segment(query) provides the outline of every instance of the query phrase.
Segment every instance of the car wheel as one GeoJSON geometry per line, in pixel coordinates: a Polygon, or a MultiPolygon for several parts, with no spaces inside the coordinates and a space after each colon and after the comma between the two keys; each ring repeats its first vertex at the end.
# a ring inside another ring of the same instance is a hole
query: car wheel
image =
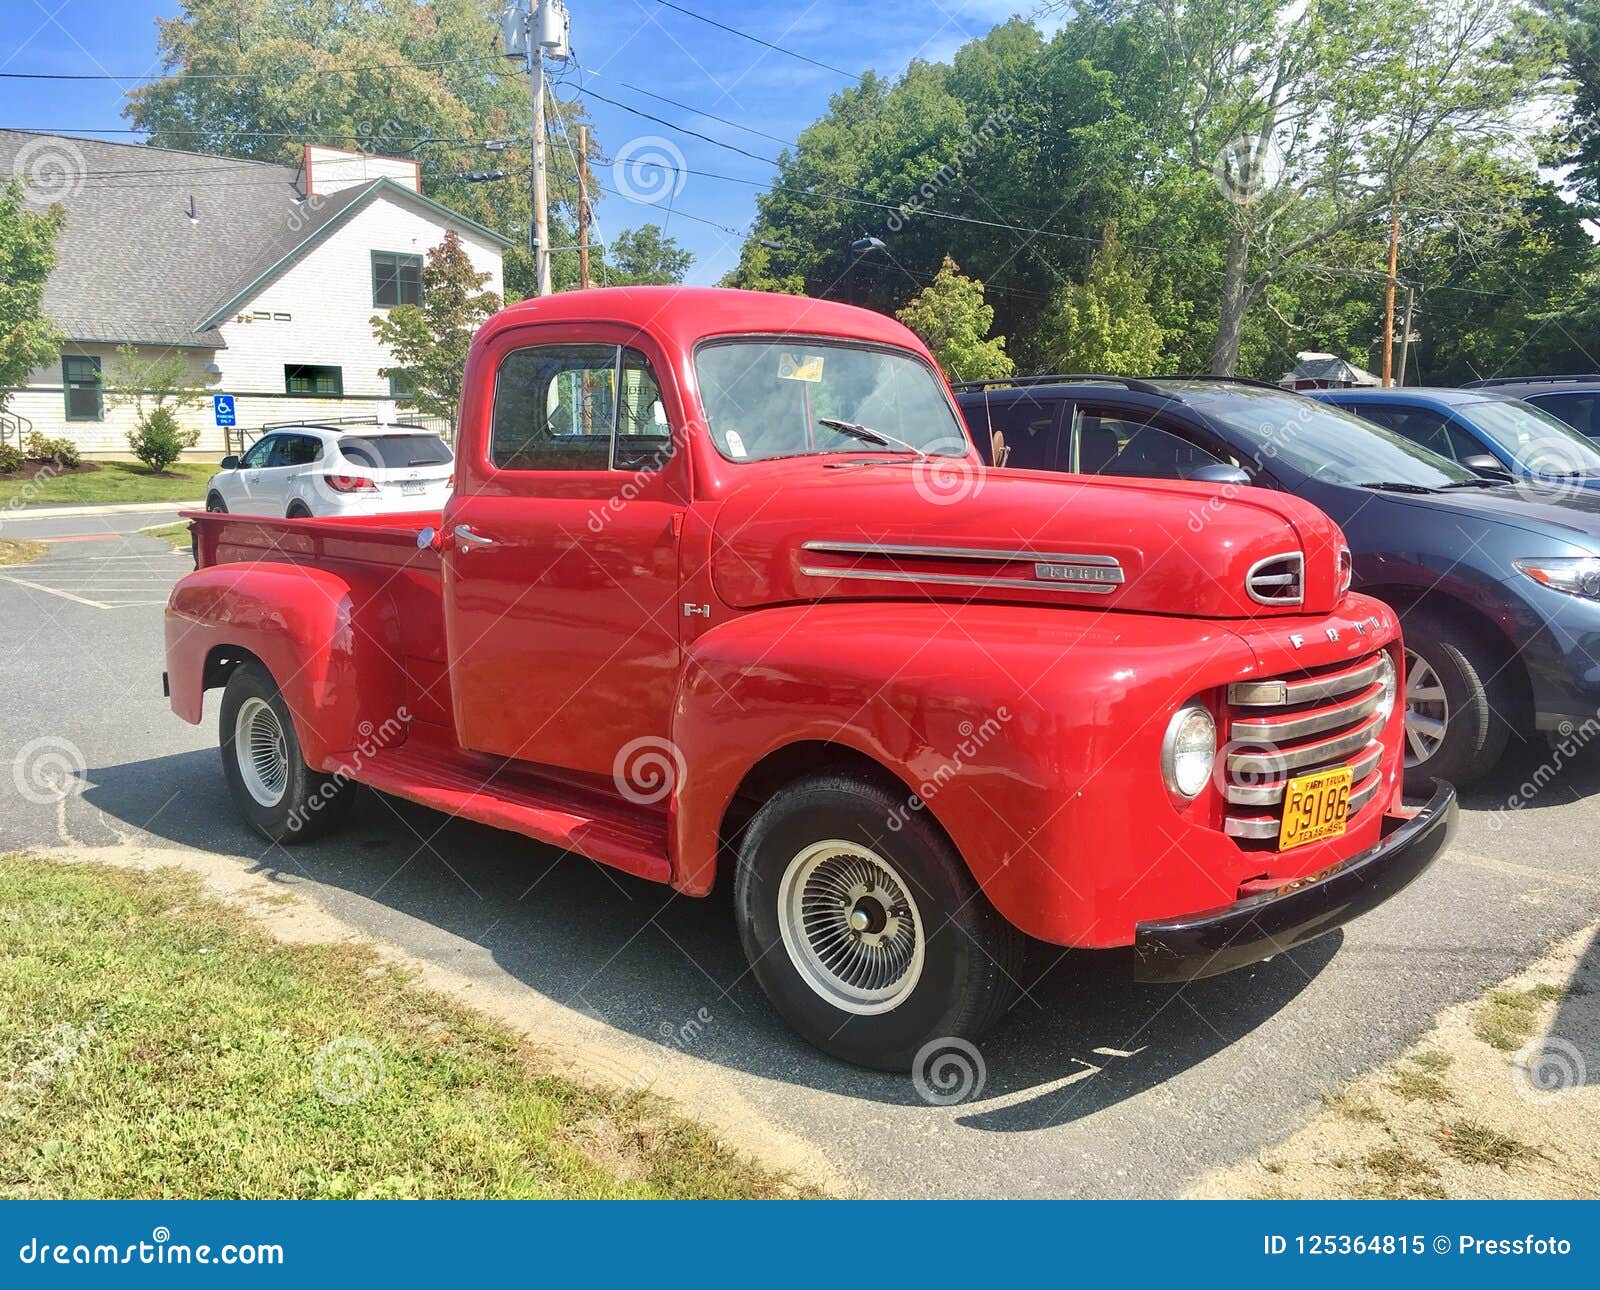
{"type": "Polygon", "coordinates": [[[206,512],[228,513],[228,507],[220,494],[214,491],[207,496],[205,507],[206,512]]]}
{"type": "Polygon", "coordinates": [[[305,764],[290,713],[272,676],[257,663],[239,665],[230,675],[221,702],[220,741],[224,774],[237,809],[256,830],[274,842],[289,844],[310,841],[337,826],[351,803],[349,780],[315,771],[305,764]]]}
{"type": "Polygon", "coordinates": [[[1405,736],[1406,791],[1416,794],[1430,791],[1432,779],[1441,779],[1463,788],[1482,778],[1498,763],[1510,735],[1508,697],[1500,660],[1483,641],[1447,616],[1425,608],[1410,610],[1402,618],[1406,649],[1405,736]]]}
{"type": "Polygon", "coordinates": [[[1026,939],[988,904],[953,845],[923,812],[913,813],[897,831],[886,822],[905,818],[906,799],[861,776],[839,772],[802,780],[781,790],[758,811],[743,834],[734,889],[740,939],[755,976],[783,1018],[822,1051],[859,1065],[886,1070],[908,1070],[928,1044],[977,1040],[1014,1001],[1026,939]]]}
{"type": "Polygon", "coordinates": [[[307,505],[299,501],[290,504],[285,516],[292,519],[311,518],[313,514],[307,505]]]}

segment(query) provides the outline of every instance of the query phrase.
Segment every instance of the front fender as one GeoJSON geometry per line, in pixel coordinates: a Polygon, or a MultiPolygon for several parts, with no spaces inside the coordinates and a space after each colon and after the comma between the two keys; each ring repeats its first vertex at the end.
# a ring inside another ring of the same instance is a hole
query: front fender
{"type": "Polygon", "coordinates": [[[260,660],[276,681],[292,714],[307,764],[327,770],[337,755],[357,747],[364,723],[369,728],[406,715],[398,616],[393,600],[373,579],[294,564],[241,562],[208,567],[185,576],[173,589],[166,610],[166,651],[172,710],[190,723],[200,722],[208,661],[215,651],[246,651],[260,660]]]}
{"type": "MultiPolygon", "coordinates": [[[[1162,836],[1219,835],[1212,821],[1181,817],[1162,786],[1158,752],[1169,714],[1204,687],[1251,675],[1258,663],[1251,647],[1223,625],[1153,616],[998,605],[858,604],[794,606],[746,615],[705,632],[690,647],[673,733],[687,770],[674,813],[675,886],[697,895],[711,889],[721,822],[746,774],[766,756],[798,741],[826,741],[867,755],[909,787],[902,817],[883,821],[886,832],[902,826],[912,811],[927,811],[942,827],[997,910],[1028,934],[1065,944],[1129,943],[1133,927],[1121,908],[1165,848],[1162,836]]],[[[1163,904],[1204,908],[1230,897],[1250,860],[1227,860],[1212,873],[1174,865],[1158,896],[1144,892],[1142,910],[1163,904]]]]}

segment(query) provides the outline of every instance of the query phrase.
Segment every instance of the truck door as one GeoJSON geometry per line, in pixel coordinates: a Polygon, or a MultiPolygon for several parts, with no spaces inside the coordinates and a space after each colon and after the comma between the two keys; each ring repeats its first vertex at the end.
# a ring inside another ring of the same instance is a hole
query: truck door
{"type": "Polygon", "coordinates": [[[457,735],[464,747],[612,783],[617,760],[632,743],[668,738],[679,665],[678,535],[687,499],[687,453],[674,449],[673,418],[658,375],[664,367],[649,342],[623,327],[557,325],[514,329],[487,345],[469,373],[457,462],[457,487],[442,522],[446,627],[457,735]]]}

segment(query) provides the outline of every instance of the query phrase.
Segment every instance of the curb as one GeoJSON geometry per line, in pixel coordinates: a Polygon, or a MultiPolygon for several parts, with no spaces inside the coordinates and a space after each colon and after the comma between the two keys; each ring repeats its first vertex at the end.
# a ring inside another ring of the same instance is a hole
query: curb
{"type": "Polygon", "coordinates": [[[204,500],[183,500],[178,501],[131,504],[87,504],[75,506],[0,507],[0,524],[37,519],[51,519],[108,515],[174,512],[204,509],[204,500]]]}

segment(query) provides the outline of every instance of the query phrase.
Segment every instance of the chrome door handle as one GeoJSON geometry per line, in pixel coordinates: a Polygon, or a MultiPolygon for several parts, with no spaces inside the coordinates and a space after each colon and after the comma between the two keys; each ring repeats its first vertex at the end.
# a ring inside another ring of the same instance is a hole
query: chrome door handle
{"type": "Polygon", "coordinates": [[[460,550],[464,553],[470,550],[472,546],[486,546],[495,544],[495,539],[476,533],[466,525],[456,525],[453,531],[454,535],[461,543],[460,550]]]}

